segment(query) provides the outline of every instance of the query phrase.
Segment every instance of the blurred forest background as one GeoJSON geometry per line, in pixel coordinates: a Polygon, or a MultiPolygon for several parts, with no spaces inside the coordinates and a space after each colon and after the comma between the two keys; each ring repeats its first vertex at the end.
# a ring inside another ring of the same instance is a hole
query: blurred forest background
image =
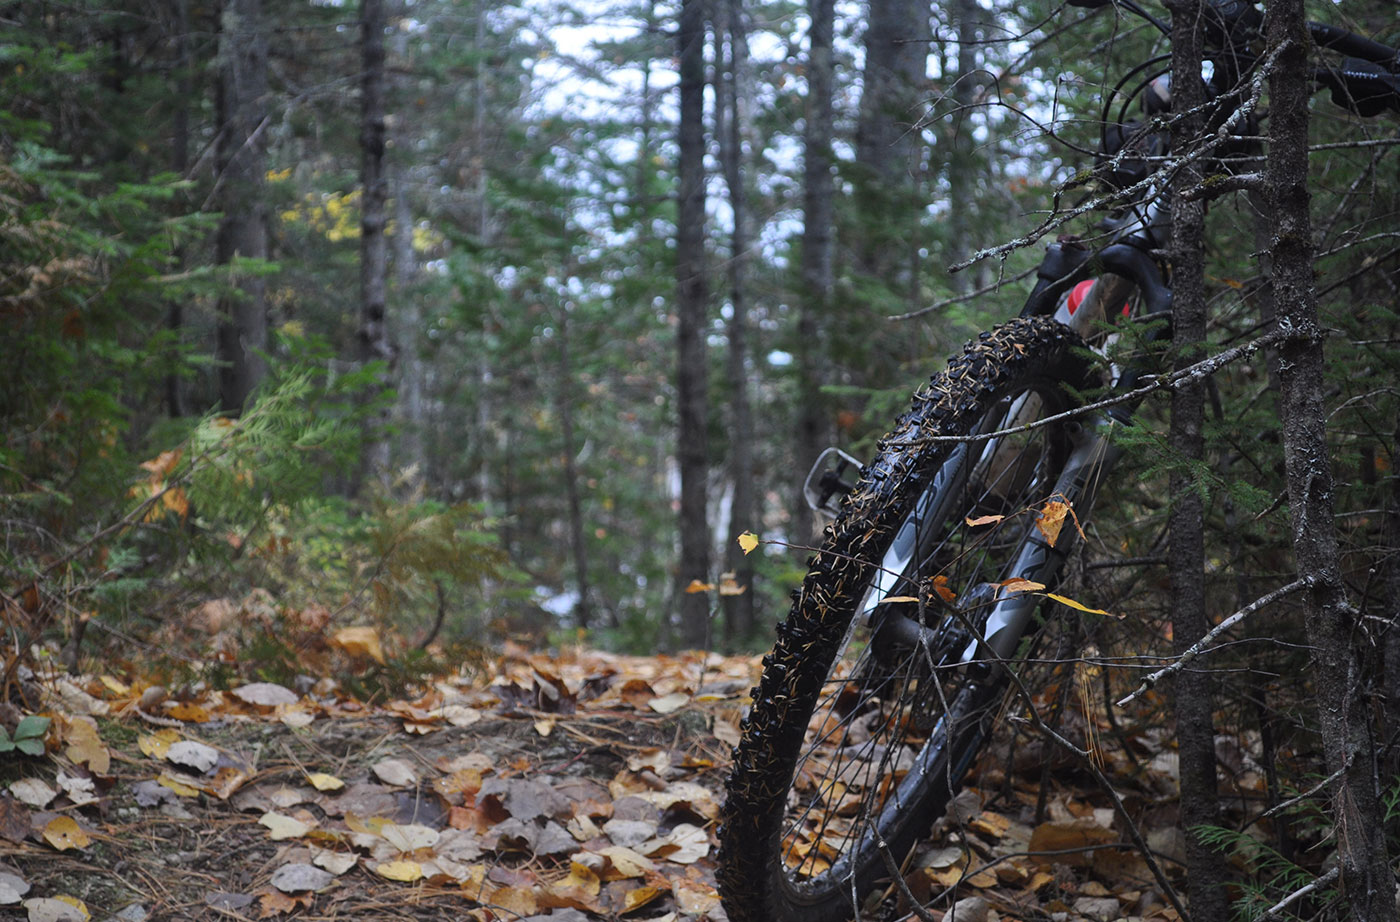
{"type": "MultiPolygon", "coordinates": [[[[1106,106],[1168,68],[1163,35],[1136,19],[1048,3],[773,0],[522,2],[481,0],[6,2],[0,2],[0,399],[1,578],[11,652],[45,638],[71,662],[142,644],[164,654],[195,634],[267,624],[252,662],[294,664],[303,656],[286,631],[370,626],[395,655],[517,633],[629,649],[762,647],[802,570],[816,527],[799,494],[816,452],[832,443],[865,458],[916,385],[976,331],[1018,310],[1039,243],[948,270],[1080,200],[1106,106]],[[769,542],[743,558],[733,539],[748,530],[769,542]]],[[[1360,119],[1318,96],[1313,125],[1318,286],[1329,330],[1329,419],[1348,583],[1366,615],[1390,623],[1395,562],[1381,531],[1395,500],[1397,177],[1394,118],[1360,119]]],[[[1207,416],[1207,461],[1177,457],[1165,443],[1164,405],[1148,404],[1121,481],[1104,497],[1077,571],[1076,596],[1142,625],[1136,653],[1161,640],[1168,477],[1185,472],[1205,499],[1211,607],[1223,614],[1285,581],[1291,566],[1278,427],[1267,369],[1258,361],[1220,374],[1207,416]]],[[[1206,242],[1211,348],[1238,343],[1259,329],[1255,214],[1244,195],[1212,206],[1206,242]]],[[[1400,39],[1391,4],[1317,4],[1310,14],[1385,41],[1400,39]]],[[[1296,656],[1285,617],[1272,625],[1278,657],[1296,656]]]]}

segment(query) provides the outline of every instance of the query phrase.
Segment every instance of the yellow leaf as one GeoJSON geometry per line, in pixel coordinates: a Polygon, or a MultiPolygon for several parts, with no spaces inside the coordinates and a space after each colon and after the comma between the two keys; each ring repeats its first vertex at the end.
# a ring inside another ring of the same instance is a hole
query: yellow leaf
{"type": "Polygon", "coordinates": [[[310,826],[295,818],[274,812],[267,812],[259,820],[259,824],[270,829],[269,838],[275,841],[304,836],[311,830],[310,826]]]}
{"type": "Polygon", "coordinates": [[[44,840],[57,850],[62,851],[74,848],[82,849],[91,845],[91,840],[74,819],[67,816],[59,816],[48,823],[44,828],[42,833],[44,840]]]}
{"type": "Polygon", "coordinates": [[[423,871],[421,865],[414,861],[408,860],[396,860],[378,864],[375,869],[376,873],[387,879],[403,882],[417,881],[423,877],[423,871]]]}
{"type": "Polygon", "coordinates": [[[696,594],[708,592],[714,589],[714,585],[709,583],[704,583],[697,579],[693,579],[683,591],[687,594],[696,594]]]}
{"type": "Polygon", "coordinates": [[[381,664],[385,664],[386,660],[378,633],[374,628],[366,626],[342,628],[335,633],[333,642],[352,656],[366,656],[381,664]]]}
{"type": "Polygon", "coordinates": [[[1044,590],[1047,586],[1038,582],[1018,577],[1014,577],[997,584],[1011,592],[1020,592],[1044,590]]]}
{"type": "Polygon", "coordinates": [[[1070,510],[1068,504],[1058,500],[1051,500],[1042,508],[1035,524],[1038,529],[1052,547],[1056,544],[1066,516],[1070,510]]]}
{"type": "Polygon", "coordinates": [[[337,777],[323,772],[315,772],[307,774],[307,780],[316,790],[324,792],[334,791],[342,789],[345,785],[344,781],[337,777]]]}
{"type": "Polygon", "coordinates": [[[1118,617],[1107,611],[1089,607],[1083,604],[1064,596],[1053,593],[1045,593],[1046,596],[1060,603],[1075,609],[1089,613],[1103,615],[1113,617],[1118,617]]]}
{"type": "Polygon", "coordinates": [[[131,693],[130,686],[116,678],[109,675],[102,675],[100,680],[107,689],[120,697],[125,697],[131,693]]]}
{"type": "Polygon", "coordinates": [[[624,898],[624,904],[623,913],[631,912],[652,902],[660,896],[664,891],[657,887],[651,886],[643,886],[627,892],[624,898]]]}
{"type": "Polygon", "coordinates": [[[198,789],[187,784],[164,772],[157,778],[158,784],[162,785],[182,797],[193,798],[198,796],[200,792],[198,789]]]}
{"type": "Polygon", "coordinates": [[[758,547],[760,541],[756,534],[750,532],[746,532],[738,536],[737,541],[746,556],[758,547]]]}
{"type": "Polygon", "coordinates": [[[541,737],[549,737],[553,730],[556,722],[554,718],[544,718],[534,721],[534,729],[541,737]]]}

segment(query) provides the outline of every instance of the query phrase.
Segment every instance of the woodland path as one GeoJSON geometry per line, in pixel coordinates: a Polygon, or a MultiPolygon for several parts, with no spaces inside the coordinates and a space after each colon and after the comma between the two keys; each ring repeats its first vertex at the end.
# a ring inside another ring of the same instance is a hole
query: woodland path
{"type": "MultiPolygon", "coordinates": [[[[260,684],[170,698],[155,714],[137,706],[143,691],[113,680],[52,678],[46,686],[54,719],[45,756],[0,764],[0,919],[55,922],[234,919],[377,920],[726,920],[714,889],[714,825],[737,723],[758,665],[752,657],[623,657],[578,650],[553,657],[513,650],[476,675],[444,681],[416,701],[363,702],[260,684]]],[[[907,894],[928,901],[936,919],[958,898],[970,921],[1175,918],[1125,839],[1106,797],[1039,742],[1003,743],[984,756],[975,783],[905,872],[909,888],[869,907],[867,919],[908,919],[907,894]]],[[[1110,772],[1153,846],[1169,860],[1177,849],[1171,752],[1153,759],[1108,752],[1110,772]]],[[[1139,749],[1161,744],[1149,727],[1134,740],[1139,749]]]]}

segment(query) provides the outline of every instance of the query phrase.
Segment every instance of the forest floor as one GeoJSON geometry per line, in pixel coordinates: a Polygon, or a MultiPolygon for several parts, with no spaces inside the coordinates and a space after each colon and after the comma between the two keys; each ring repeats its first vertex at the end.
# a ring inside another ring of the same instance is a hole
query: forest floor
{"type": "MultiPolygon", "coordinates": [[[[105,677],[47,679],[47,754],[0,760],[0,918],[52,922],[234,919],[377,920],[726,920],[714,887],[714,824],[741,711],[757,675],[757,658],[702,655],[639,658],[580,651],[545,657],[516,649],[478,672],[443,681],[419,699],[372,704],[264,683],[168,696],[105,677]]],[[[1173,919],[1177,917],[1111,805],[1086,772],[1037,740],[1001,741],[982,758],[972,783],[905,871],[906,884],[867,906],[866,919],[909,919],[911,895],[939,920],[957,899],[959,921],[1173,919]]],[[[1176,881],[1174,757],[1146,724],[1107,757],[1106,770],[1169,880],[1176,881]]]]}

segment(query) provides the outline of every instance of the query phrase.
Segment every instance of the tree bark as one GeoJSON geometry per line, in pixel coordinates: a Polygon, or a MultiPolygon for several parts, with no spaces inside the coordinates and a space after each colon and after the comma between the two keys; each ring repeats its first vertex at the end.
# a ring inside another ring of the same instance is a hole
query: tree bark
{"type": "MultiPolygon", "coordinates": [[[[976,46],[981,9],[975,0],[955,0],[951,7],[956,23],[958,47],[952,94],[956,107],[952,120],[953,130],[947,167],[948,187],[948,231],[946,257],[949,264],[961,263],[974,248],[969,218],[973,208],[973,192],[976,186],[972,112],[978,83],[973,76],[977,71],[976,46]]],[[[961,294],[967,290],[970,271],[950,275],[949,282],[954,292],[961,294]]]]}
{"type": "Polygon", "coordinates": [[[926,72],[929,7],[919,0],[870,0],[865,40],[865,63],[856,137],[857,186],[864,201],[862,239],[858,255],[863,273],[901,289],[913,287],[918,246],[912,231],[921,204],[915,201],[912,178],[921,147],[913,127],[919,117],[916,111],[926,72]]]}
{"type": "Polygon", "coordinates": [[[754,491],[753,428],[748,379],[748,295],[746,273],[749,243],[749,220],[743,176],[743,131],[748,119],[745,102],[750,97],[740,88],[748,73],[747,32],[741,0],[722,0],[718,8],[715,42],[717,67],[716,124],[720,155],[733,221],[728,277],[730,308],[726,365],[730,411],[729,468],[733,486],[729,534],[725,536],[724,550],[728,580],[722,583],[725,647],[734,651],[753,633],[754,621],[753,561],[737,544],[736,537],[743,532],[759,530],[754,491]]]}
{"type": "MultiPolygon", "coordinates": [[[[388,252],[386,229],[387,217],[388,181],[385,166],[386,137],[385,120],[385,95],[386,79],[384,37],[386,18],[383,0],[361,0],[361,42],[362,60],[360,141],[361,153],[360,320],[358,335],[360,363],[383,362],[387,369],[378,376],[380,390],[389,388],[388,369],[394,362],[394,352],[386,319],[388,252]]],[[[387,432],[388,406],[367,417],[362,460],[361,482],[371,478],[387,484],[390,467],[390,445],[387,432]]]]}
{"type": "MultiPolygon", "coordinates": [[[[227,0],[220,15],[217,104],[221,128],[216,142],[217,202],[223,215],[216,237],[216,263],[228,267],[238,258],[262,260],[268,257],[265,185],[268,116],[267,51],[261,0],[227,0]]],[[[266,375],[265,353],[268,337],[266,282],[259,274],[236,275],[237,289],[220,298],[220,322],[217,333],[221,406],[228,413],[240,413],[255,387],[266,375]]]]}
{"type": "Polygon", "coordinates": [[[1343,903],[1358,922],[1391,922],[1396,919],[1395,880],[1387,859],[1379,799],[1378,746],[1371,729],[1366,683],[1367,636],[1356,609],[1349,603],[1342,575],[1334,519],[1333,479],[1328,451],[1324,392],[1324,333],[1319,320],[1313,273],[1313,251],[1308,180],[1309,40],[1302,0],[1275,0],[1268,9],[1266,41],[1277,62],[1269,75],[1270,109],[1265,184],[1275,229],[1271,244],[1272,286],[1278,324],[1294,334],[1280,345],[1278,361],[1283,438],[1293,544],[1299,574],[1311,583],[1304,593],[1306,626],[1314,667],[1321,736],[1329,771],[1341,774],[1332,789],[1332,812],[1343,903]]]}
{"type": "Polygon", "coordinates": [[[710,542],[706,505],[708,468],[707,424],[707,369],[705,335],[709,292],[705,275],[704,244],[705,201],[703,104],[705,79],[704,42],[704,0],[683,0],[678,25],[679,79],[679,191],[675,273],[677,284],[677,349],[678,455],[680,479],[679,541],[676,593],[681,642],[690,647],[704,647],[709,637],[709,590],[696,591],[696,586],[709,586],[710,542]]]}
{"type": "Polygon", "coordinates": [[[556,406],[560,416],[564,474],[564,489],[567,503],[571,554],[573,558],[576,591],[578,598],[574,606],[575,625],[584,631],[590,627],[592,612],[587,548],[577,465],[578,450],[575,439],[573,395],[577,389],[571,366],[569,304],[562,304],[559,308],[558,335],[559,353],[559,372],[556,390],[556,406]]]}
{"type": "MultiPolygon", "coordinates": [[[[1174,680],[1174,703],[1179,744],[1181,825],[1186,831],[1188,876],[1192,922],[1225,922],[1229,914],[1225,861],[1198,834],[1199,827],[1220,825],[1213,720],[1213,677],[1208,669],[1185,669],[1174,680]]],[[[1196,381],[1172,390],[1169,442],[1180,466],[1170,476],[1169,548],[1168,559],[1174,645],[1180,655],[1209,631],[1205,593],[1204,500],[1193,471],[1204,459],[1205,382],[1196,381]]],[[[1175,367],[1181,369],[1205,357],[1207,313],[1204,273],[1205,202],[1185,200],[1180,193],[1201,183],[1204,170],[1194,163],[1173,177],[1171,240],[1173,304],[1172,326],[1175,367]]],[[[1199,110],[1205,98],[1201,77],[1202,41],[1200,28],[1203,0],[1173,0],[1167,5],[1172,15],[1172,152],[1180,157],[1201,141],[1206,124],[1199,110]]]]}
{"type": "Polygon", "coordinates": [[[818,366],[821,320],[828,314],[833,282],[833,168],[834,0],[808,0],[810,23],[804,127],[803,200],[803,228],[801,246],[801,278],[795,354],[799,402],[795,450],[797,480],[792,519],[792,542],[806,546],[815,531],[815,521],[802,492],[801,476],[820,454],[828,438],[821,391],[824,376],[818,366]]]}

